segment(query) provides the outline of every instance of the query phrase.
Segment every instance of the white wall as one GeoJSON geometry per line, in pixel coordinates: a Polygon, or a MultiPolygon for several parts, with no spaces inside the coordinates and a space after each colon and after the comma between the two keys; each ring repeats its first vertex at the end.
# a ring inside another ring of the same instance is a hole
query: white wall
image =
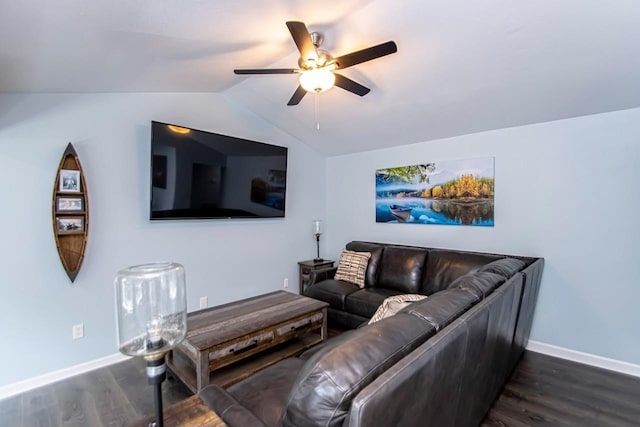
{"type": "Polygon", "coordinates": [[[635,364],[640,363],[640,341],[638,337],[640,289],[637,279],[638,255],[640,251],[640,230],[637,219],[640,212],[640,199],[637,186],[640,181],[640,108],[560,121],[500,130],[327,159],[327,251],[322,255],[336,259],[346,242],[354,239],[539,256],[546,261],[531,339],[553,345],[635,364]],[[495,228],[477,227],[375,223],[375,170],[379,168],[415,164],[424,162],[495,155],[495,228]]]}
{"type": "Polygon", "coordinates": [[[184,263],[187,273],[189,311],[197,309],[199,296],[208,296],[210,306],[282,288],[284,278],[289,277],[293,291],[297,288],[297,261],[310,258],[316,253],[310,223],[324,208],[324,201],[314,195],[324,192],[324,162],[322,156],[248,112],[239,110],[221,96],[213,94],[96,94],[92,95],[0,95],[0,193],[3,201],[0,215],[3,231],[0,240],[0,343],[0,386],[117,353],[113,280],[116,271],[127,266],[157,260],[171,260],[184,263]],[[286,218],[265,220],[149,221],[150,155],[150,120],[174,123],[289,147],[289,161],[286,218]],[[73,142],[85,172],[91,211],[89,237],[84,263],[75,283],[71,284],[62,267],[54,243],[51,221],[52,192],[58,163],[68,142],[73,142]],[[73,341],[70,328],[76,323],[85,323],[85,338],[73,341]]]}

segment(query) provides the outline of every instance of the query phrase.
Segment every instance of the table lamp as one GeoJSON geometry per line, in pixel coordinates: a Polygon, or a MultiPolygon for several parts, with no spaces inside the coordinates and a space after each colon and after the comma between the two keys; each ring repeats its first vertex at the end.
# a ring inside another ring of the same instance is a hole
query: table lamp
{"type": "Polygon", "coordinates": [[[143,357],[146,361],[146,372],[149,384],[154,386],[154,404],[156,421],[150,423],[149,427],[163,427],[162,402],[162,394],[161,385],[166,376],[165,353],[178,344],[186,337],[187,321],[185,271],[183,266],[177,263],[163,262],[129,267],[118,272],[115,279],[115,286],[117,310],[117,323],[119,351],[125,355],[143,357]]]}
{"type": "Polygon", "coordinates": [[[319,244],[321,232],[321,221],[319,220],[313,220],[313,228],[314,234],[316,238],[317,248],[317,257],[312,260],[316,263],[319,263],[323,261],[319,254],[319,244]]]}

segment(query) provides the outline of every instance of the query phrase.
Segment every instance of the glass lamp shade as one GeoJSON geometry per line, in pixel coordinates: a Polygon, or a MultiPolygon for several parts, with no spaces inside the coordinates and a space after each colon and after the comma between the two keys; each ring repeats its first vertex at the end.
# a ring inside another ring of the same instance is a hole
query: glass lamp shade
{"type": "Polygon", "coordinates": [[[187,329],[186,288],[184,267],[177,263],[164,262],[134,266],[118,271],[115,279],[119,349],[121,353],[132,356],[142,356],[149,360],[159,359],[170,349],[174,347],[184,339],[187,329]]]}
{"type": "Polygon", "coordinates": [[[333,72],[327,69],[314,69],[306,71],[300,74],[299,81],[300,85],[308,92],[323,92],[331,88],[335,83],[335,76],[333,72]]]}
{"type": "Polygon", "coordinates": [[[314,235],[321,234],[321,221],[319,220],[313,220],[312,225],[313,223],[313,233],[314,235]]]}

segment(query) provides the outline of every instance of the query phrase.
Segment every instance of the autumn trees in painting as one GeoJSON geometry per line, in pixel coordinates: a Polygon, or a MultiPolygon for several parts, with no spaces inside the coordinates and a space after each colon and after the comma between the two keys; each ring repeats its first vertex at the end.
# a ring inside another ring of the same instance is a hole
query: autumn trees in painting
{"type": "Polygon", "coordinates": [[[427,198],[439,199],[458,200],[492,199],[494,195],[494,178],[478,177],[469,174],[463,175],[459,178],[450,180],[441,185],[437,185],[433,187],[426,188],[422,194],[422,197],[427,198]]]}

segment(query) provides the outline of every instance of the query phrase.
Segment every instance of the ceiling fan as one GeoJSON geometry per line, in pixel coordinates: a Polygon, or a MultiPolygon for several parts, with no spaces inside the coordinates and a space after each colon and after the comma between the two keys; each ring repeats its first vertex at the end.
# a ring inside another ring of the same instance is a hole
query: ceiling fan
{"type": "Polygon", "coordinates": [[[330,53],[320,48],[325,37],[320,33],[316,32],[310,33],[303,22],[289,21],[286,24],[300,53],[300,57],[298,61],[299,68],[273,69],[235,69],[234,74],[291,74],[296,73],[300,74],[299,85],[287,105],[291,106],[299,103],[307,92],[322,92],[334,86],[334,85],[358,95],[363,96],[370,92],[370,89],[342,75],[335,72],[335,70],[341,70],[368,61],[397,52],[396,42],[390,41],[334,58],[330,53]]]}

